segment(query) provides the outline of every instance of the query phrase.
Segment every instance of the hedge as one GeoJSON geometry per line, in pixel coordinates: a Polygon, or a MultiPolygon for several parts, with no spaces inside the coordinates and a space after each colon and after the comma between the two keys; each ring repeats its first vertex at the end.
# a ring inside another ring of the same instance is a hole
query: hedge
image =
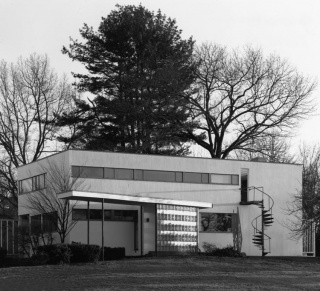
{"type": "Polygon", "coordinates": [[[70,259],[72,255],[71,252],[70,248],[65,244],[54,244],[50,245],[37,246],[37,250],[36,254],[31,258],[37,263],[42,264],[65,264],[70,263],[70,259]],[[47,258],[47,263],[46,260],[46,256],[47,258]]]}
{"type": "Polygon", "coordinates": [[[125,257],[125,248],[123,247],[114,248],[108,247],[104,247],[104,260],[114,260],[121,259],[125,257]]]}
{"type": "Polygon", "coordinates": [[[71,263],[90,262],[96,262],[99,260],[100,252],[101,247],[97,245],[77,244],[69,244],[68,246],[70,249],[72,254],[71,259],[71,263]]]}
{"type": "Polygon", "coordinates": [[[0,265],[3,265],[6,259],[7,254],[7,250],[5,248],[1,247],[0,248],[0,265]]]}

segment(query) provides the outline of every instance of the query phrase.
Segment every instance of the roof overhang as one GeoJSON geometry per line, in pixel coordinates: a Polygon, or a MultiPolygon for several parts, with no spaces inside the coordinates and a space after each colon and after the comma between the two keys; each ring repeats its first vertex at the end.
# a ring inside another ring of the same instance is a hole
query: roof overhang
{"type": "Polygon", "coordinates": [[[126,195],[109,193],[105,193],[84,191],[68,191],[70,192],[61,193],[57,194],[58,198],[61,199],[84,201],[101,202],[103,198],[107,203],[126,204],[138,204],[136,205],[145,204],[164,204],[185,206],[203,208],[212,208],[214,204],[207,202],[191,201],[162,198],[146,197],[142,196],[126,195]]]}

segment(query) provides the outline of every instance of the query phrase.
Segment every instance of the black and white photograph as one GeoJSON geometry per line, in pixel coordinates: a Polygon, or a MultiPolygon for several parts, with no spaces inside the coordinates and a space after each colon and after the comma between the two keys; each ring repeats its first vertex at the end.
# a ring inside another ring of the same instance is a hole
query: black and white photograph
{"type": "Polygon", "coordinates": [[[0,0],[0,290],[36,291],[63,290],[89,291],[122,290],[320,290],[320,0],[23,0],[0,0]]]}

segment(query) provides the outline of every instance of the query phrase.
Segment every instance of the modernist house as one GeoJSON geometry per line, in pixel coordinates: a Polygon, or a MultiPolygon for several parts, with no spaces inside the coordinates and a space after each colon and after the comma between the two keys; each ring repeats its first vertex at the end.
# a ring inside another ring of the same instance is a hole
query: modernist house
{"type": "Polygon", "coordinates": [[[67,243],[76,242],[96,244],[112,247],[125,247],[126,256],[137,256],[146,255],[150,252],[197,252],[206,243],[213,243],[219,247],[231,245],[250,256],[257,256],[268,254],[275,256],[301,256],[303,252],[302,247],[302,240],[296,241],[290,239],[290,233],[286,225],[291,218],[284,213],[287,203],[296,192],[301,190],[302,166],[294,164],[285,164],[256,161],[224,160],[205,158],[180,157],[74,150],[69,150],[45,158],[18,168],[19,192],[19,213],[20,223],[30,222],[32,227],[37,225],[49,230],[47,217],[49,214],[35,213],[28,208],[28,195],[37,195],[37,191],[47,188],[46,182],[53,164],[67,170],[65,174],[80,182],[71,189],[57,194],[57,199],[68,199],[73,207],[72,220],[77,222],[66,239],[67,243]]]}

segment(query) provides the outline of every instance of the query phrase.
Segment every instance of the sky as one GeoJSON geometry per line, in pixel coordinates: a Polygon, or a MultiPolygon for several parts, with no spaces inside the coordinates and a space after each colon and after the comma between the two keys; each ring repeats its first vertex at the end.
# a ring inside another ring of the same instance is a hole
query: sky
{"type": "Polygon", "coordinates": [[[20,56],[27,57],[32,53],[47,54],[50,60],[51,65],[60,76],[65,73],[69,76],[70,83],[73,81],[70,71],[79,72],[84,70],[82,65],[72,61],[60,52],[63,46],[68,46],[70,42],[70,37],[81,40],[79,29],[86,23],[96,29],[101,21],[101,17],[105,17],[114,9],[116,4],[125,5],[142,5],[155,12],[159,10],[168,17],[175,18],[184,39],[192,36],[198,45],[204,42],[211,42],[225,46],[229,49],[236,49],[248,45],[262,49],[265,55],[276,54],[285,59],[301,73],[311,79],[317,80],[319,84],[313,95],[315,105],[319,107],[313,116],[302,122],[300,127],[296,129],[292,143],[296,148],[300,143],[312,144],[320,142],[320,45],[320,0],[167,0],[124,0],[0,0],[0,59],[9,62],[15,62],[20,56]]]}

